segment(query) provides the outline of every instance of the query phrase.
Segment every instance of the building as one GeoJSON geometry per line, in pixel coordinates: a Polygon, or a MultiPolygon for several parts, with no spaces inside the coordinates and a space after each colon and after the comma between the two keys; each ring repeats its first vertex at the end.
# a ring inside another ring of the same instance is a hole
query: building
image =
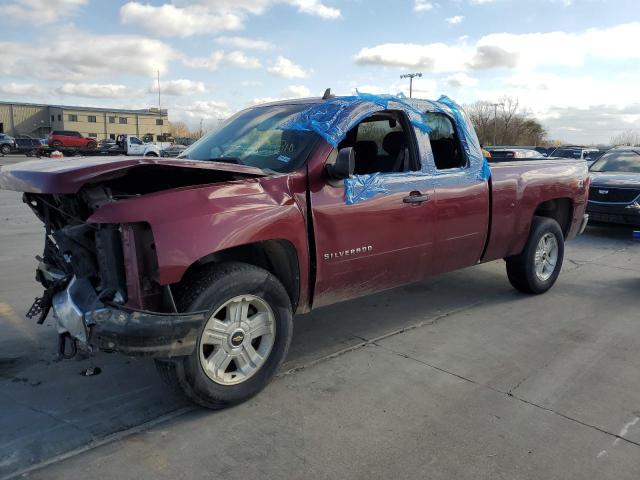
{"type": "Polygon", "coordinates": [[[168,134],[168,112],[164,108],[161,112],[156,108],[151,108],[147,110],[136,110],[114,109],[23,103],[0,101],[0,133],[5,133],[12,136],[21,135],[27,135],[39,138],[45,138],[51,131],[58,130],[79,131],[83,136],[93,137],[99,140],[107,138],[115,139],[118,134],[125,134],[146,137],[145,141],[158,141],[163,134],[168,134]]]}

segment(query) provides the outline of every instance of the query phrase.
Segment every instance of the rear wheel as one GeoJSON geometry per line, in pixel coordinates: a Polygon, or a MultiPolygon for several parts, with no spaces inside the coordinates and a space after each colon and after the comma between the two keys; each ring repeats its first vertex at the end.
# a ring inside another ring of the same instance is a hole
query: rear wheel
{"type": "Polygon", "coordinates": [[[88,142],[86,146],[87,149],[92,150],[97,148],[97,143],[93,141],[89,142],[88,142]]]}
{"type": "Polygon", "coordinates": [[[157,157],[158,155],[154,152],[150,152],[146,154],[143,156],[150,157],[157,157]]]}
{"type": "Polygon", "coordinates": [[[522,253],[506,259],[507,272],[510,283],[517,289],[525,293],[540,294],[545,292],[553,286],[557,279],[562,267],[564,252],[564,237],[558,223],[553,219],[541,217],[533,217],[529,238],[522,253]]]}
{"type": "Polygon", "coordinates": [[[7,155],[11,152],[11,148],[10,145],[5,144],[0,147],[0,152],[5,155],[7,155]]]}
{"type": "Polygon", "coordinates": [[[243,263],[227,263],[211,266],[185,280],[176,295],[179,311],[195,311],[208,310],[208,319],[201,328],[195,351],[188,358],[156,360],[158,371],[165,381],[182,392],[193,401],[202,406],[215,409],[242,402],[256,394],[266,386],[275,374],[286,356],[292,337],[292,311],[290,301],[285,289],[273,275],[262,269],[243,263]]]}

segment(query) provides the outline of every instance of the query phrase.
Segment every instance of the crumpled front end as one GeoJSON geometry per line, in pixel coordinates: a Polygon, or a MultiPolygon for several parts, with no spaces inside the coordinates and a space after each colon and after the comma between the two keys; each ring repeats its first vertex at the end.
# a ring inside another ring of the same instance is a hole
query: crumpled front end
{"type": "Polygon", "coordinates": [[[25,194],[24,199],[45,225],[45,246],[36,271],[36,278],[45,288],[43,296],[36,300],[26,316],[37,317],[40,324],[52,310],[60,337],[59,352],[64,357],[73,356],[79,344],[86,349],[97,348],[108,351],[117,351],[125,354],[167,357],[187,355],[193,351],[198,330],[204,318],[204,313],[182,314],[177,312],[170,287],[159,284],[153,236],[147,224],[98,224],[86,222],[98,204],[110,200],[98,189],[77,195],[25,194]]]}

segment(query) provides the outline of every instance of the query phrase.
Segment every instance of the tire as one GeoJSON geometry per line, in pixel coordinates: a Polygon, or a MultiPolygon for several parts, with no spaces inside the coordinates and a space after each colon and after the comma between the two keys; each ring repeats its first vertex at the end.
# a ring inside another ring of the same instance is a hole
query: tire
{"type": "Polygon", "coordinates": [[[8,155],[11,151],[11,146],[6,144],[5,144],[0,147],[0,152],[5,155],[8,155]]]}
{"type": "Polygon", "coordinates": [[[187,357],[156,360],[157,370],[166,383],[181,392],[198,405],[212,409],[218,409],[243,402],[260,392],[271,380],[286,357],[293,334],[292,309],[288,294],[280,282],[266,270],[244,263],[229,262],[210,266],[191,273],[176,291],[176,303],[179,311],[195,311],[208,310],[207,320],[201,328],[194,353],[187,357]],[[220,359],[233,357],[228,363],[220,359]],[[260,336],[249,333],[254,329],[260,336]],[[222,366],[212,369],[212,364],[222,366]],[[241,312],[235,317],[234,312],[241,312]]]}
{"type": "Polygon", "coordinates": [[[151,152],[144,155],[146,157],[158,157],[157,153],[151,152]]]}
{"type": "Polygon", "coordinates": [[[97,143],[95,142],[88,142],[86,146],[87,149],[89,150],[93,150],[97,148],[97,143]]]}
{"type": "Polygon", "coordinates": [[[549,290],[555,283],[561,270],[564,256],[564,236],[558,223],[553,219],[535,216],[532,222],[529,237],[522,253],[506,259],[506,267],[509,280],[513,287],[520,291],[531,294],[541,294],[549,290]],[[543,249],[543,238],[546,245],[543,249]]]}

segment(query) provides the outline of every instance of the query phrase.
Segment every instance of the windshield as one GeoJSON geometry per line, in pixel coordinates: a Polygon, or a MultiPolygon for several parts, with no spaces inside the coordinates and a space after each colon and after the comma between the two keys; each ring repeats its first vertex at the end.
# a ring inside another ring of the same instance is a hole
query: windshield
{"type": "Polygon", "coordinates": [[[604,155],[591,166],[591,171],[598,172],[621,172],[640,173],[640,150],[624,150],[626,151],[610,152],[604,155]]]}
{"type": "Polygon", "coordinates": [[[300,166],[305,160],[317,137],[313,132],[286,130],[281,127],[294,116],[309,106],[304,104],[297,105],[280,105],[264,107],[257,107],[241,112],[230,119],[218,130],[205,136],[179,155],[179,158],[207,161],[218,161],[241,164],[278,172],[289,172],[300,166]]]}

